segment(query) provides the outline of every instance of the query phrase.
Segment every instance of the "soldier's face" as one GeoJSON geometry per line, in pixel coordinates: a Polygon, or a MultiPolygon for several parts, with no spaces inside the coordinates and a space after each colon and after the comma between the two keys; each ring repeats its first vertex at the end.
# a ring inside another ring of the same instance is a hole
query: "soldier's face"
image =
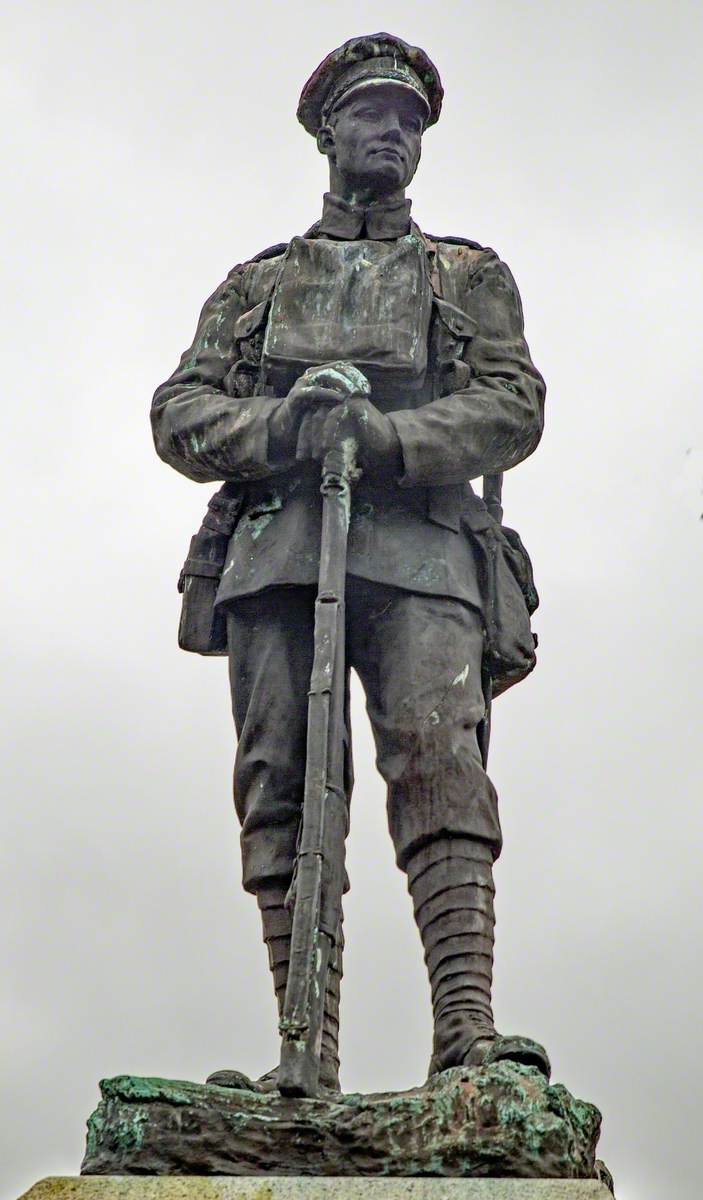
{"type": "Polygon", "coordinates": [[[407,186],[414,176],[420,157],[425,111],[420,100],[409,89],[388,84],[373,84],[355,91],[334,113],[327,130],[328,137],[320,139],[320,147],[328,156],[347,184],[383,195],[407,186]]]}

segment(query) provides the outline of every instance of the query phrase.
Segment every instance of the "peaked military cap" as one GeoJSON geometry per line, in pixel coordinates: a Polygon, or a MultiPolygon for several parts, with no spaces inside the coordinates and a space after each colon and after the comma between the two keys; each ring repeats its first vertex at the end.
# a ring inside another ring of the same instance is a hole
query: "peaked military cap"
{"type": "Polygon", "coordinates": [[[317,68],[303,88],[297,111],[298,119],[307,131],[314,137],[339,102],[350,90],[367,82],[394,82],[412,89],[425,104],[427,111],[426,126],[434,124],[439,118],[443,96],[443,90],[438,71],[425,52],[388,33],[378,33],[351,39],[330,53],[317,68]]]}

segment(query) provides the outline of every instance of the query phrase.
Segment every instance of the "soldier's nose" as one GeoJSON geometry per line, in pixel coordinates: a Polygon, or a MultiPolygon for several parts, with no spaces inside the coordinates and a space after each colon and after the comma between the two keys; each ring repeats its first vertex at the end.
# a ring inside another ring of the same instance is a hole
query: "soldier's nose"
{"type": "Polygon", "coordinates": [[[402,136],[402,129],[397,117],[388,120],[382,135],[382,140],[394,142],[401,140],[402,136]]]}

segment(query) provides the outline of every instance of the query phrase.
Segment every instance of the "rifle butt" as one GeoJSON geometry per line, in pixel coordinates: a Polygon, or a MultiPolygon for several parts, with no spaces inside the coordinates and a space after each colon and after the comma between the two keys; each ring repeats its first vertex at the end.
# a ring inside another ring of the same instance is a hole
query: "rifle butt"
{"type": "Polygon", "coordinates": [[[315,964],[311,975],[307,1011],[308,1027],[288,1027],[282,1022],[281,1056],[277,1079],[278,1090],[283,1096],[303,1098],[315,1098],[319,1096],[320,1053],[324,1013],[325,992],[331,949],[331,940],[325,933],[319,933],[316,942],[317,951],[315,964]]]}

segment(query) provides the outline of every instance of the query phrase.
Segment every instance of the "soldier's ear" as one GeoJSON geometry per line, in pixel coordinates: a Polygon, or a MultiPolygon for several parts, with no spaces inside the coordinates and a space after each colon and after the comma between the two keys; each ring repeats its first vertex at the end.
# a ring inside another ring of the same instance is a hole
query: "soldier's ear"
{"type": "Polygon", "coordinates": [[[317,146],[320,153],[328,157],[331,161],[335,161],[335,140],[333,127],[329,125],[323,125],[318,131],[316,136],[317,146]]]}

